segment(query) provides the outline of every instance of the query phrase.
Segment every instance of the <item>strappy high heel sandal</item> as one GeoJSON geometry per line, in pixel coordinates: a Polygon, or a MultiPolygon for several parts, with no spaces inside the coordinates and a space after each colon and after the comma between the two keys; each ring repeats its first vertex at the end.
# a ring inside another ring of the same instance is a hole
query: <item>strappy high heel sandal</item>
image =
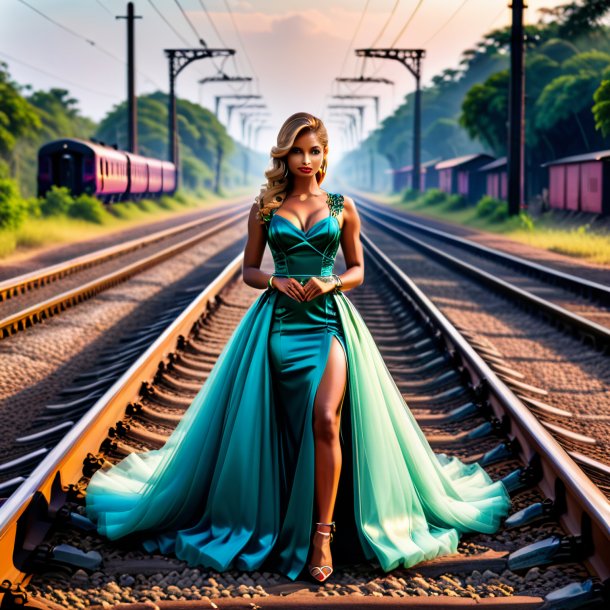
{"type": "MultiPolygon", "coordinates": [[[[314,566],[310,564],[308,568],[310,575],[318,582],[323,582],[328,579],[333,572],[333,566],[326,565],[318,566],[314,566]],[[326,567],[327,572],[323,572],[326,567]]],[[[316,525],[327,525],[331,527],[330,532],[323,532],[316,528],[316,533],[329,537],[329,544],[333,539],[333,535],[336,529],[334,520],[333,522],[327,523],[317,522],[316,525]]]]}

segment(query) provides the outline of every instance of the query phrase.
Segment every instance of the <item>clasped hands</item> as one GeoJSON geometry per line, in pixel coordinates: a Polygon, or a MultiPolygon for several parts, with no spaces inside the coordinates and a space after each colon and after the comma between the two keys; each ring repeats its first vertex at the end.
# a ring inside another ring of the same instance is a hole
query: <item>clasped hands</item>
{"type": "Polygon", "coordinates": [[[309,301],[325,293],[333,291],[337,284],[332,276],[326,276],[320,277],[312,276],[303,286],[299,281],[294,278],[281,277],[273,276],[273,286],[278,290],[286,294],[295,300],[303,302],[309,301]]]}

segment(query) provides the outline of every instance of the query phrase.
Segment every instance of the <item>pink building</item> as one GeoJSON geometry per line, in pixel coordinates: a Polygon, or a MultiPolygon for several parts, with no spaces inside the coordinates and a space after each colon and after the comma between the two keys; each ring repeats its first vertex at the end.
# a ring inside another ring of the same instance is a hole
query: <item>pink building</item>
{"type": "Polygon", "coordinates": [[[435,168],[438,172],[438,188],[447,193],[464,195],[469,202],[476,203],[485,193],[485,189],[486,185],[484,176],[477,171],[483,166],[490,163],[494,158],[488,154],[480,153],[467,155],[442,161],[436,164],[435,168]]]}
{"type": "Polygon", "coordinates": [[[507,157],[501,157],[494,161],[481,167],[478,171],[484,175],[486,180],[486,186],[485,193],[488,195],[497,199],[507,200],[507,157]]]}
{"type": "Polygon", "coordinates": [[[551,208],[592,213],[606,215],[610,214],[610,150],[606,150],[567,157],[548,162],[541,166],[549,168],[549,204],[551,208]]]}

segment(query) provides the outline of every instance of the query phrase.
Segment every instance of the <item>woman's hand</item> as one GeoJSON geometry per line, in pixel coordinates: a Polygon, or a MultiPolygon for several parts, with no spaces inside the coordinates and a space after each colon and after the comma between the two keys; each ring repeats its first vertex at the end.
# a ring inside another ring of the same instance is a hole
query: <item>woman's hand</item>
{"type": "Polygon", "coordinates": [[[304,301],[309,301],[323,294],[334,290],[336,286],[336,282],[333,276],[328,276],[318,277],[312,276],[304,286],[304,290],[305,296],[304,301]]]}
{"type": "Polygon", "coordinates": [[[297,301],[301,302],[306,300],[304,287],[294,278],[280,277],[274,276],[272,282],[273,287],[297,301]]]}

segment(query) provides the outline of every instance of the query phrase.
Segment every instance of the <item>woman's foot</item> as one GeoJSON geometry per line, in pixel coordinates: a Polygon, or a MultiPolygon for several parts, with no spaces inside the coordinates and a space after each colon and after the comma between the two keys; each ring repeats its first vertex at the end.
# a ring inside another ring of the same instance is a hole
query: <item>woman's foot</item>
{"type": "Polygon", "coordinates": [[[308,568],[311,576],[318,582],[323,582],[333,573],[332,560],[332,556],[330,549],[331,532],[334,528],[331,525],[325,524],[323,525],[318,525],[312,539],[312,549],[308,568]]]}

